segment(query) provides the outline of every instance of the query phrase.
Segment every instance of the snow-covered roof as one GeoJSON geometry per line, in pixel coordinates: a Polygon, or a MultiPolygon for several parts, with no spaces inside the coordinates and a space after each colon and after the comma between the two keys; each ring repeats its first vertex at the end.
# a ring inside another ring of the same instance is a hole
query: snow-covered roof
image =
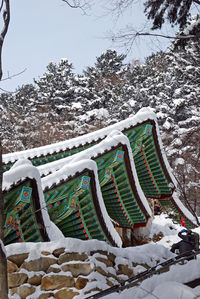
{"type": "MultiPolygon", "coordinates": [[[[65,165],[69,166],[66,169],[65,167],[66,175],[70,176],[78,171],[78,165],[79,161],[86,159],[94,159],[100,155],[104,153],[121,144],[125,145],[128,150],[128,157],[130,161],[131,169],[135,183],[137,193],[147,213],[150,217],[152,215],[151,210],[144,194],[139,183],[138,178],[136,171],[129,140],[124,134],[119,131],[115,130],[109,134],[106,138],[96,145],[85,150],[79,153],[73,155],[44,165],[38,166],[39,171],[41,176],[49,173],[53,173],[65,165]],[[72,168],[75,162],[76,167],[72,168]]],[[[58,174],[54,176],[57,181],[60,179],[59,174],[56,172],[58,174]]],[[[41,181],[48,182],[50,177],[51,176],[47,176],[47,178],[41,181]]],[[[45,187],[43,183],[43,189],[45,187]]]]}
{"type": "Polygon", "coordinates": [[[39,172],[36,167],[35,168],[29,160],[20,160],[15,163],[11,169],[3,174],[3,181],[2,188],[4,192],[6,192],[13,187],[13,186],[26,179],[33,179],[36,181],[37,187],[37,191],[39,199],[40,212],[44,223],[44,226],[48,235],[49,239],[50,240],[54,240],[58,238],[58,236],[61,237],[59,238],[64,237],[60,230],[50,221],[49,215],[47,210],[43,192],[41,185],[41,180],[39,172]]]}
{"type": "Polygon", "coordinates": [[[81,145],[83,146],[88,143],[99,140],[99,139],[103,139],[111,132],[114,130],[124,131],[123,130],[133,126],[138,125],[143,122],[147,120],[156,120],[156,116],[153,111],[149,108],[142,108],[136,115],[125,120],[115,124],[99,130],[68,140],[36,148],[13,153],[3,154],[3,163],[5,164],[14,162],[19,159],[25,159],[43,156],[57,152],[63,151],[67,149],[71,149],[77,147],[81,145]]]}
{"type": "Polygon", "coordinates": [[[42,186],[43,190],[50,188],[54,185],[59,184],[61,180],[64,181],[68,179],[70,177],[74,177],[72,176],[77,175],[85,170],[89,170],[93,171],[95,179],[95,186],[97,194],[98,205],[100,209],[102,220],[103,218],[104,226],[104,230],[106,229],[116,245],[119,247],[123,246],[122,245],[122,241],[120,237],[114,227],[107,212],[102,195],[99,183],[97,166],[95,162],[89,159],[82,159],[82,160],[69,164],[65,164],[62,168],[43,178],[42,179],[42,186]]]}
{"type": "Polygon", "coordinates": [[[151,108],[147,107],[140,109],[138,113],[134,116],[115,124],[99,130],[68,140],[48,145],[36,148],[18,152],[6,154],[4,154],[2,158],[4,164],[13,163],[19,159],[32,159],[37,157],[46,156],[50,154],[57,153],[70,149],[86,145],[103,139],[110,134],[113,130],[117,130],[122,132],[127,129],[138,125],[146,121],[154,121],[156,128],[156,132],[160,149],[161,155],[168,174],[172,182],[176,187],[176,181],[173,175],[169,164],[166,157],[163,147],[155,114],[151,108]]]}

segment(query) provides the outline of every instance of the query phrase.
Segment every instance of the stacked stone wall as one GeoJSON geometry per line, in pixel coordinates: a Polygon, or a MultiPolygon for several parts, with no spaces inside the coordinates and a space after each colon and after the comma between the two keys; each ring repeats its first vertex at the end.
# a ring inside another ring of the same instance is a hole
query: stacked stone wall
{"type": "Polygon", "coordinates": [[[52,251],[41,251],[40,257],[36,259],[32,259],[29,255],[29,253],[22,253],[8,256],[8,276],[9,292],[10,296],[19,295],[19,298],[39,299],[54,298],[61,299],[78,298],[85,298],[90,295],[107,288],[120,283],[129,278],[134,276],[134,270],[135,264],[124,257],[117,257],[112,253],[102,250],[89,251],[91,253],[66,252],[64,247],[62,248],[58,248],[52,251]]]}

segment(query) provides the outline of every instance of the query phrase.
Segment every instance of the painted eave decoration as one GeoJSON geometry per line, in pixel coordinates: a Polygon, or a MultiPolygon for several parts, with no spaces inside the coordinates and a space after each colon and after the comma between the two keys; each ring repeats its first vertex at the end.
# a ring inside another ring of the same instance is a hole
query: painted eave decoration
{"type": "Polygon", "coordinates": [[[183,216],[186,220],[186,226],[190,228],[194,227],[196,222],[193,216],[183,205],[176,194],[176,183],[163,149],[155,114],[148,107],[141,110],[133,117],[98,131],[66,141],[25,151],[3,155],[3,190],[5,201],[5,240],[6,244],[25,241],[45,241],[63,237],[72,237],[85,240],[92,239],[98,239],[109,243],[114,246],[122,247],[122,241],[117,231],[117,227],[129,229],[134,233],[135,229],[146,227],[152,215],[149,203],[156,198],[164,210],[178,223],[183,216]]]}

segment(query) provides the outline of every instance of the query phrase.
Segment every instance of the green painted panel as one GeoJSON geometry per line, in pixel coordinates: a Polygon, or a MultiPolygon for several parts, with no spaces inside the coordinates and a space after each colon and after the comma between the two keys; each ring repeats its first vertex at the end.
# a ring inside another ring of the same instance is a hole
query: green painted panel
{"type": "MultiPolygon", "coordinates": [[[[61,186],[52,189],[45,193],[45,198],[51,219],[68,235],[73,236],[80,236],[81,239],[94,238],[105,239],[105,235],[103,234],[94,209],[93,198],[91,192],[90,181],[87,182],[87,174],[85,174],[85,186],[83,177],[71,180],[61,186]],[[93,228],[96,224],[97,229],[93,228]]],[[[124,158],[124,153],[122,148],[117,148],[95,159],[98,167],[98,175],[104,201],[108,212],[111,217],[122,226],[130,227],[135,223],[144,223],[146,220],[135,198],[134,193],[130,185],[124,158]]],[[[131,146],[139,182],[147,198],[159,198],[163,195],[171,195],[172,191],[169,186],[158,157],[153,135],[153,128],[150,121],[132,128],[128,129],[123,132],[129,139],[131,146]]],[[[46,156],[39,157],[32,160],[33,165],[37,166],[70,156],[96,144],[94,141],[93,143],[82,146],[46,156]]],[[[4,165],[4,171],[9,169],[10,165],[4,165]]],[[[8,206],[13,207],[12,199],[8,206]]],[[[23,206],[23,201],[17,203],[23,206]]],[[[173,204],[171,203],[170,209],[174,208],[173,204]]],[[[26,224],[25,216],[23,220],[26,224]]],[[[23,215],[28,212],[24,211],[23,215]]]]}
{"type": "Polygon", "coordinates": [[[121,147],[103,155],[99,158],[95,160],[102,165],[106,165],[107,169],[109,169],[109,174],[105,181],[106,172],[105,168],[99,169],[99,176],[101,179],[101,187],[102,193],[106,207],[107,211],[111,218],[117,222],[121,226],[128,227],[132,227],[134,223],[142,222],[142,223],[146,222],[146,219],[139,207],[132,190],[130,184],[128,175],[126,169],[124,158],[124,153],[121,147]],[[133,214],[133,211],[136,211],[136,214],[133,214]],[[103,159],[105,162],[104,164],[103,159]]]}
{"type": "Polygon", "coordinates": [[[10,191],[6,192],[5,191],[3,195],[5,200],[5,210],[4,237],[5,235],[4,241],[6,245],[12,243],[17,242],[21,242],[26,241],[39,242],[43,241],[39,228],[35,214],[35,210],[33,201],[33,197],[31,185],[31,181],[27,181],[15,187],[10,191]]]}
{"type": "Polygon", "coordinates": [[[45,200],[47,204],[49,214],[52,221],[56,223],[56,224],[65,236],[79,238],[84,240],[91,239],[97,239],[107,241],[109,244],[109,241],[103,231],[99,221],[93,200],[93,197],[90,184],[90,177],[87,172],[78,177],[70,180],[45,192],[45,200]]]}

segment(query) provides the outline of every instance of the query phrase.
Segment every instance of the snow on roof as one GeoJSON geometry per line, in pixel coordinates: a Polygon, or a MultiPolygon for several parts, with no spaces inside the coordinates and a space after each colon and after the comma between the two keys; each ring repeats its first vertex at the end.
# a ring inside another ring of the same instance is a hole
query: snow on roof
{"type": "Polygon", "coordinates": [[[3,183],[2,187],[3,191],[6,191],[10,189],[10,187],[18,182],[23,180],[26,178],[35,179],[37,182],[40,181],[40,174],[36,167],[34,167],[30,161],[25,159],[17,161],[14,165],[13,165],[11,169],[3,174],[3,183]]]}
{"type": "Polygon", "coordinates": [[[106,209],[102,195],[101,190],[99,183],[98,176],[98,172],[96,162],[93,161],[89,159],[85,159],[76,162],[69,165],[67,164],[59,170],[43,178],[42,179],[42,183],[43,191],[46,187],[50,188],[54,183],[59,184],[60,180],[65,180],[69,177],[81,172],[85,169],[89,169],[93,171],[95,178],[95,183],[97,195],[97,199],[100,207],[101,209],[101,214],[105,224],[110,234],[114,240],[116,244],[120,247],[122,246],[122,241],[119,235],[115,229],[111,221],[106,209]]]}
{"type": "Polygon", "coordinates": [[[31,179],[35,179],[37,186],[38,195],[40,202],[41,212],[46,230],[50,240],[54,240],[58,238],[64,237],[60,230],[50,221],[49,215],[47,210],[41,185],[41,181],[40,174],[36,167],[33,166],[29,160],[20,160],[15,163],[11,169],[3,174],[3,180],[2,189],[3,191],[7,191],[14,185],[20,181],[22,181],[27,178],[31,179]]]}
{"type": "Polygon", "coordinates": [[[158,141],[163,159],[170,177],[174,185],[177,186],[176,181],[171,171],[171,169],[166,157],[161,140],[158,126],[155,113],[154,113],[152,108],[148,107],[143,107],[145,108],[140,109],[138,113],[134,116],[120,122],[99,130],[90,133],[85,135],[61,142],[56,143],[36,148],[18,152],[6,154],[3,155],[2,159],[5,164],[14,162],[19,159],[26,159],[30,158],[31,159],[35,157],[45,156],[48,154],[53,154],[54,152],[58,152],[63,151],[67,149],[71,149],[82,145],[83,146],[88,143],[99,140],[99,139],[103,139],[108,135],[114,130],[122,131],[130,127],[138,125],[144,121],[153,120],[156,125],[156,130],[158,138],[158,141]]]}
{"type": "Polygon", "coordinates": [[[99,130],[90,133],[85,135],[61,142],[56,143],[36,148],[18,152],[6,154],[3,155],[2,159],[5,164],[14,162],[19,159],[26,159],[30,158],[31,159],[35,157],[45,156],[48,154],[54,154],[52,153],[63,151],[67,149],[71,149],[82,145],[83,146],[88,143],[99,140],[99,139],[103,139],[108,135],[114,130],[122,131],[130,127],[138,125],[144,121],[153,120],[156,125],[156,131],[158,138],[158,144],[159,144],[163,160],[171,180],[176,187],[177,185],[176,181],[172,173],[171,168],[167,160],[163,147],[160,135],[155,113],[154,113],[152,108],[148,107],[143,107],[145,108],[140,109],[138,113],[134,116],[115,124],[99,130]]]}
{"type": "MultiPolygon", "coordinates": [[[[132,152],[129,140],[124,134],[119,131],[115,130],[109,134],[105,139],[98,144],[85,150],[81,152],[65,158],[43,165],[37,167],[39,171],[41,176],[48,173],[52,172],[52,173],[63,167],[64,165],[68,165],[68,169],[65,169],[69,176],[78,171],[78,163],[73,170],[73,165],[79,161],[86,159],[91,159],[96,157],[100,154],[102,154],[107,151],[120,144],[123,144],[127,146],[130,161],[131,169],[135,182],[137,192],[149,216],[153,215],[152,214],[151,210],[144,194],[141,188],[136,171],[135,164],[133,159],[132,152]]],[[[55,175],[55,181],[60,180],[60,175],[55,175]]],[[[41,181],[48,182],[49,175],[47,178],[41,181]]],[[[44,191],[44,184],[43,189],[44,191]]]]}
{"type": "MultiPolygon", "coordinates": [[[[161,154],[166,167],[168,173],[172,182],[171,184],[170,182],[170,185],[173,184],[176,188],[177,186],[177,182],[172,172],[172,170],[167,159],[166,154],[164,150],[160,134],[159,127],[157,121],[155,121],[156,126],[156,130],[158,141],[158,142],[160,149],[161,154]]],[[[173,186],[169,186],[172,187],[173,187],[173,186]]]]}
{"type": "Polygon", "coordinates": [[[111,131],[116,130],[122,131],[132,126],[138,125],[143,122],[147,120],[156,120],[156,116],[151,108],[142,108],[136,115],[120,122],[99,130],[68,140],[36,148],[22,151],[13,153],[3,154],[3,163],[8,164],[6,163],[14,162],[19,159],[24,159],[38,157],[44,155],[51,154],[55,152],[63,151],[69,149],[82,145],[82,146],[93,141],[97,141],[98,139],[102,139],[106,137],[111,131]]]}

